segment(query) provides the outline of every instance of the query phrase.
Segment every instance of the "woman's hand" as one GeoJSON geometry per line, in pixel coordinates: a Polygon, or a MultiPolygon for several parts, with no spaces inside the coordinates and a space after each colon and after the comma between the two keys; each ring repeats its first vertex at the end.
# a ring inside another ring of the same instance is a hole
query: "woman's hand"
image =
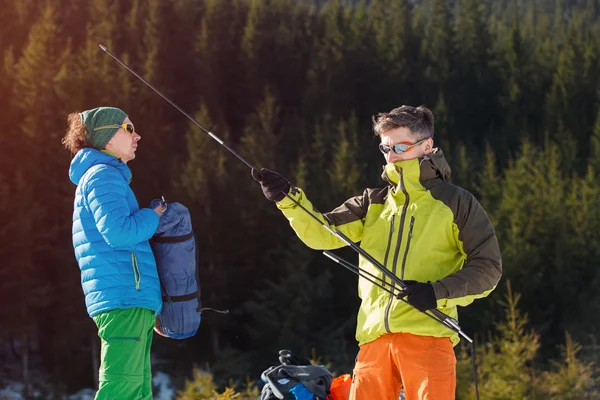
{"type": "Polygon", "coordinates": [[[156,326],[155,324],[154,331],[161,336],[166,337],[170,337],[168,336],[161,331],[158,325],[158,321],[156,326]]]}
{"type": "Polygon", "coordinates": [[[167,208],[167,207],[166,203],[162,203],[153,209],[160,218],[166,210],[167,208]]]}

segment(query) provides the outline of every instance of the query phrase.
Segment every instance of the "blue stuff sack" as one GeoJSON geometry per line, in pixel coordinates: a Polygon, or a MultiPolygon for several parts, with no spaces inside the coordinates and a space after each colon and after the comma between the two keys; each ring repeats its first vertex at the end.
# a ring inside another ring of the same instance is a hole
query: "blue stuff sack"
{"type": "MultiPolygon", "coordinates": [[[[198,331],[202,315],[202,311],[208,308],[202,308],[198,263],[199,254],[195,236],[193,232],[189,210],[182,204],[175,202],[168,203],[167,208],[161,218],[156,232],[150,240],[150,244],[155,257],[160,281],[163,300],[163,309],[157,318],[156,331],[163,336],[176,339],[184,339],[194,336],[198,331]]],[[[154,208],[160,205],[163,201],[156,199],[151,202],[150,208],[154,208]]],[[[213,310],[224,313],[229,311],[213,310]]]]}

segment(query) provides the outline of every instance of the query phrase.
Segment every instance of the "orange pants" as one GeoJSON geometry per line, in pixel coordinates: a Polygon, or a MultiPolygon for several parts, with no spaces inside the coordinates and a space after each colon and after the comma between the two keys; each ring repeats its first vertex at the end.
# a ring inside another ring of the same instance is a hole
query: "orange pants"
{"type": "Polygon", "coordinates": [[[393,333],[382,336],[374,341],[361,346],[353,373],[353,381],[349,400],[397,400],[403,387],[406,400],[454,400],[456,385],[456,360],[452,344],[449,338],[440,338],[425,336],[419,336],[406,333],[393,333]]]}

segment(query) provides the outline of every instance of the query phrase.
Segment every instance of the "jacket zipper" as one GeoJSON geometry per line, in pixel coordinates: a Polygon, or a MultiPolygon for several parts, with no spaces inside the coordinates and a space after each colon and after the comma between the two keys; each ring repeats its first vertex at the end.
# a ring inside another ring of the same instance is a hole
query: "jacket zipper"
{"type": "MultiPolygon", "coordinates": [[[[384,258],[384,264],[383,262],[384,267],[386,267],[389,254],[389,252],[391,245],[392,238],[394,230],[395,214],[393,214],[392,217],[391,221],[391,225],[388,238],[388,241],[384,258]]],[[[386,277],[384,274],[383,278],[384,284],[386,281],[386,277]]]]}
{"type": "Polygon", "coordinates": [[[106,341],[121,340],[129,340],[140,341],[142,340],[138,337],[109,337],[105,339],[106,341]]]}
{"type": "MultiPolygon", "coordinates": [[[[407,210],[409,205],[410,199],[409,195],[405,188],[403,177],[402,168],[398,171],[399,173],[399,185],[402,191],[405,196],[405,201],[401,216],[397,242],[392,267],[392,274],[396,275],[396,266],[399,254],[400,246],[401,246],[403,229],[405,221],[406,215],[407,210]]],[[[388,333],[391,333],[389,322],[389,315],[394,295],[390,294],[390,296],[386,308],[384,316],[384,322],[385,328],[388,333]]],[[[391,290],[395,289],[394,288],[394,283],[392,282],[391,290]]]]}
{"type": "MultiPolygon", "coordinates": [[[[394,214],[393,213],[391,221],[391,225],[388,238],[388,241],[384,258],[384,267],[387,268],[387,262],[391,245],[391,243],[394,231],[394,224],[396,215],[394,214]]],[[[383,273],[382,271],[384,285],[384,287],[387,281],[387,277],[383,273]]],[[[393,288],[393,283],[390,278],[391,287],[393,288]]],[[[389,303],[387,307],[389,308],[389,303]]],[[[387,308],[386,311],[387,313],[387,308]]]]}
{"type": "Polygon", "coordinates": [[[135,289],[139,291],[140,289],[141,275],[138,264],[137,259],[134,252],[132,252],[132,265],[135,283],[135,289]]]}
{"type": "Polygon", "coordinates": [[[407,243],[404,254],[402,264],[401,275],[401,279],[404,280],[405,267],[407,258],[407,255],[409,250],[412,237],[412,233],[415,220],[414,216],[411,217],[411,218],[408,235],[407,243]]]}

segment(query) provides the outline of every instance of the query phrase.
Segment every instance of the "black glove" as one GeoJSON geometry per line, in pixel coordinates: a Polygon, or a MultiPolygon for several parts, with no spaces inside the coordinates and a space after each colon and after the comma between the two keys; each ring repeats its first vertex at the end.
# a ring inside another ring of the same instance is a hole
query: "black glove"
{"type": "Polygon", "coordinates": [[[264,168],[259,171],[253,168],[252,171],[252,177],[261,184],[262,191],[266,198],[272,201],[277,202],[281,201],[289,191],[291,187],[290,183],[286,178],[275,172],[264,168]]]}
{"type": "Polygon", "coordinates": [[[431,309],[435,309],[437,305],[437,301],[432,283],[422,283],[414,281],[407,280],[403,281],[408,285],[403,291],[398,294],[399,299],[406,297],[407,302],[418,310],[423,312],[431,309]]]}

